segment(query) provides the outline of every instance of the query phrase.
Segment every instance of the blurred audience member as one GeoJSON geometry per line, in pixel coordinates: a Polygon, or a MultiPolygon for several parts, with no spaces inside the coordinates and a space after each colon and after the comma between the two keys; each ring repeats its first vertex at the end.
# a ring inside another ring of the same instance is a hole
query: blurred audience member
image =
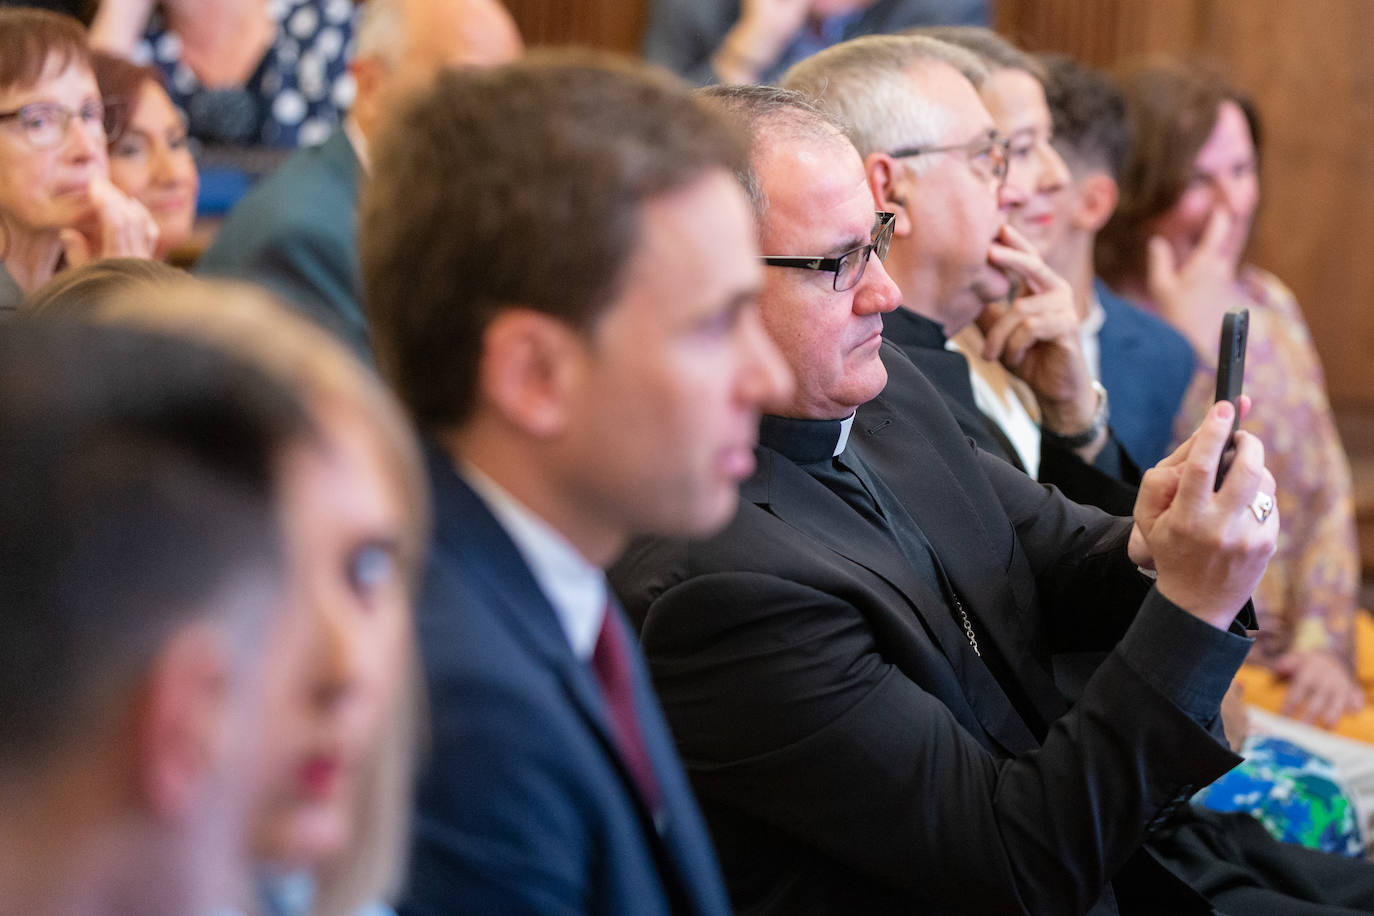
{"type": "MultiPolygon", "coordinates": [[[[266,285],[344,339],[359,355],[368,353],[368,334],[359,299],[355,226],[359,176],[368,169],[368,145],[383,117],[401,95],[429,82],[437,72],[450,67],[492,65],[514,59],[522,49],[521,38],[507,11],[495,0],[369,0],[359,26],[357,51],[351,66],[357,82],[357,100],[345,126],[318,147],[297,151],[281,169],[254,189],[229,216],[196,268],[201,273],[241,276],[266,285]]],[[[423,186],[407,189],[402,205],[424,190],[423,186]]]]}
{"type": "Polygon", "coordinates": [[[123,255],[148,256],[157,242],[158,229],[148,211],[109,182],[106,154],[106,112],[93,72],[84,29],[72,18],[40,10],[0,8],[0,313],[16,308],[22,296],[45,283],[61,267],[78,265],[94,258],[123,255]]]}
{"type": "Polygon", "coordinates": [[[1224,311],[1239,305],[1251,310],[1245,388],[1256,406],[1242,425],[1264,440],[1284,521],[1277,551],[1254,597],[1261,626],[1253,658],[1291,682],[1283,707],[1284,712],[1330,726],[1365,703],[1352,671],[1358,564],[1349,466],[1336,431],[1319,359],[1293,293],[1274,276],[1242,260],[1259,198],[1259,118],[1249,98],[1200,65],[1158,60],[1122,70],[1119,81],[1136,134],[1135,148],[1121,179],[1121,203],[1097,238],[1097,265],[1111,286],[1151,308],[1175,326],[1193,344],[1199,368],[1175,428],[1181,430],[1204,414],[1214,394],[1219,329],[1224,311]]]}
{"type": "Polygon", "coordinates": [[[62,272],[23,300],[21,307],[25,311],[42,312],[51,310],[63,315],[82,316],[96,312],[118,292],[154,284],[172,282],[184,277],[184,272],[155,260],[144,258],[108,258],[62,272]]]}
{"type": "Polygon", "coordinates": [[[191,135],[205,142],[238,146],[292,147],[320,143],[339,125],[354,96],[344,56],[352,38],[355,3],[346,0],[101,0],[91,27],[92,47],[158,68],[176,106],[187,113],[191,135]]]}
{"type": "Polygon", "coordinates": [[[770,83],[776,81],[791,65],[830,45],[861,35],[887,33],[918,25],[987,23],[987,0],[652,0],[643,51],[647,60],[667,67],[697,83],[770,83]]]}
{"type": "Polygon", "coordinates": [[[760,403],[786,395],[789,379],[762,327],[753,301],[760,277],[745,194],[730,170],[741,162],[737,136],[666,75],[608,56],[553,55],[492,70],[443,74],[429,92],[407,105],[378,148],[361,215],[363,275],[377,354],[429,441],[429,458],[437,528],[418,619],[432,714],[432,759],[420,787],[414,857],[405,913],[726,913],[729,908],[715,858],[634,639],[601,571],[637,532],[704,534],[724,526],[737,507],[737,482],[751,471],[760,403]]]}
{"type": "Polygon", "coordinates": [[[242,837],[262,763],[258,742],[245,738],[270,715],[260,685],[269,618],[282,599],[284,573],[274,478],[288,448],[305,437],[306,419],[287,392],[244,363],[183,340],[130,329],[89,327],[43,316],[20,316],[0,334],[0,585],[6,599],[0,626],[0,888],[6,913],[182,914],[208,912],[247,871],[242,837]]]}
{"type": "Polygon", "coordinates": [[[1045,67],[1045,95],[1053,118],[1053,143],[1069,170],[1068,182],[1051,200],[1054,211],[1045,234],[1037,244],[1047,262],[1072,285],[1085,355],[1091,370],[1108,391],[1113,408],[1113,428],[1138,466],[1149,467],[1165,457],[1172,439],[1172,423],[1195,369],[1193,352],[1187,341],[1164,320],[1125,301],[1095,276],[1093,243],[1117,205],[1119,180],[1131,149],[1131,131],[1122,96],[1105,76],[1060,54],[1040,58],[1045,67]]]}
{"type": "Polygon", "coordinates": [[[185,121],[166,93],[156,71],[98,51],[93,56],[95,76],[105,105],[114,107],[119,116],[107,138],[110,180],[120,189],[146,207],[160,230],[153,256],[162,261],[189,240],[194,224],[199,178],[189,146],[185,121]]]}
{"type": "Polygon", "coordinates": [[[265,789],[254,815],[252,848],[259,864],[257,885],[239,896],[241,910],[266,916],[301,913],[351,914],[397,889],[409,814],[415,705],[410,593],[425,541],[428,501],[417,444],[399,407],[377,380],[328,335],[250,287],[161,277],[134,281],[106,269],[103,287],[93,265],[71,273],[92,275],[53,297],[52,308],[177,335],[229,351],[290,388],[306,405],[318,434],[311,448],[296,449],[285,463],[281,498],[289,579],[285,602],[290,611],[272,632],[273,657],[263,678],[273,713],[260,732],[265,755],[265,789]]]}

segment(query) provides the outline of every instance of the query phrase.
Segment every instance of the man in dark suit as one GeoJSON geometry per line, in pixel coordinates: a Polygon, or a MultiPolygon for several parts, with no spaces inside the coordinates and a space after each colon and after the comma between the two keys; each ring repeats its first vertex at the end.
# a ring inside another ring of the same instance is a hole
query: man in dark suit
{"type": "Polygon", "coordinates": [[[861,154],[877,207],[897,214],[888,271],[902,293],[902,307],[884,317],[884,333],[928,376],[971,439],[1043,481],[1056,484],[1070,497],[1121,514],[1130,514],[1140,473],[1109,429],[1107,396],[1094,382],[1080,348],[1069,284],[1048,268],[1028,240],[1007,225],[1008,214],[1026,200],[1038,159],[1020,163],[1015,181],[1008,181],[1008,151],[969,77],[984,80],[987,70],[970,52],[923,36],[873,36],[838,45],[792,68],[783,81],[838,116],[861,154]],[[1039,426],[1011,394],[1015,413],[986,416],[977,398],[967,358],[947,345],[949,338],[995,313],[1001,317],[986,326],[989,347],[1034,395],[1040,414],[1039,426]]]}
{"type": "MultiPolygon", "coordinates": [[[[1182,451],[1144,477],[1134,524],[1073,503],[970,445],[919,371],[881,339],[881,318],[897,307],[900,295],[881,264],[891,220],[874,217],[862,160],[841,133],[794,93],[757,87],[723,92],[717,102],[747,122],[755,141],[751,163],[766,270],[760,306],[765,324],[796,374],[796,395],[761,424],[758,470],[744,483],[740,513],[723,533],[697,545],[662,538],[636,542],[612,572],[613,584],[638,622],[657,688],[716,841],[735,905],[742,913],[947,913],[1210,912],[1212,907],[1155,861],[1146,844],[1193,791],[1238,762],[1217,733],[1220,699],[1251,641],[1229,631],[1273,550],[1272,485],[1257,439],[1238,437],[1238,460],[1218,492],[1211,486],[1234,413],[1220,404],[1182,451]],[[1072,709],[1050,681],[1048,654],[1068,647],[1111,650],[1072,709]],[[1156,583],[1136,567],[1153,565],[1156,583]]],[[[1299,871],[1283,893],[1322,883],[1299,871]]],[[[1374,892],[1346,883],[1333,896],[1374,892]]]]}
{"type": "Polygon", "coordinates": [[[610,58],[549,56],[491,71],[448,74],[407,109],[380,148],[362,212],[362,250],[367,301],[378,358],[428,437],[436,536],[418,618],[431,715],[431,764],[420,785],[411,877],[403,913],[723,914],[729,908],[716,861],[632,635],[601,573],[635,533],[702,535],[717,531],[736,511],[738,482],[752,471],[760,404],[788,396],[791,379],[763,328],[754,302],[761,274],[746,198],[731,171],[744,161],[736,134],[668,76],[610,58]]]}
{"type": "MultiPolygon", "coordinates": [[[[360,356],[369,354],[367,326],[359,302],[358,257],[355,244],[356,210],[360,172],[367,171],[369,139],[376,134],[384,113],[406,92],[426,83],[445,67],[490,66],[514,59],[522,50],[521,38],[507,11],[495,0],[379,0],[366,4],[356,36],[357,50],[350,66],[356,85],[356,97],[344,127],[318,146],[299,149],[275,173],[262,181],[235,207],[196,266],[197,272],[240,277],[264,284],[345,340],[360,356]]],[[[407,189],[407,198],[423,189],[407,189]]]]}
{"type": "Polygon", "coordinates": [[[1061,228],[1041,250],[1047,261],[1073,284],[1086,350],[1095,350],[1099,376],[1115,407],[1114,428],[1131,456],[1144,467],[1160,459],[1173,439],[1173,422],[1195,369],[1195,354],[1186,339],[1162,318],[1138,308],[1114,293],[1095,275],[1093,257],[1095,238],[1118,205],[1117,180],[1129,154],[1132,138],[1123,98],[1106,77],[1064,56],[1045,57],[1045,92],[1054,123],[1054,144],[1068,167],[1070,179],[1058,196],[1056,207],[1061,228]]]}

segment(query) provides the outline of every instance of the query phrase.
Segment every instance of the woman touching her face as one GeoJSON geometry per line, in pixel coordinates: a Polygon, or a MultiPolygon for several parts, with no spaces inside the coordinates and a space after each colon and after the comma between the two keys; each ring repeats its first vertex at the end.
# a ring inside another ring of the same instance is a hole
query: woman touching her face
{"type": "Polygon", "coordinates": [[[121,113],[107,139],[109,175],[113,184],[147,209],[158,227],[158,239],[152,256],[163,261],[190,238],[195,217],[199,177],[188,143],[188,135],[184,115],[174,106],[155,70],[98,51],[93,54],[94,73],[103,99],[121,113]]]}
{"type": "Polygon", "coordinates": [[[85,32],[76,20],[46,11],[5,7],[0,10],[0,308],[14,308],[19,298],[46,282],[60,269],[105,256],[148,256],[156,243],[157,229],[147,210],[114,187],[109,180],[106,153],[107,112],[94,77],[85,32]]]}
{"type": "MultiPolygon", "coordinates": [[[[1349,465],[1335,428],[1320,362],[1294,294],[1277,278],[1244,258],[1260,196],[1261,131],[1257,109],[1245,94],[1202,66],[1175,60],[1155,60],[1116,74],[1136,133],[1136,146],[1121,178],[1119,207],[1097,239],[1096,263],[1107,282],[1168,320],[1192,343],[1200,367],[1174,427],[1181,431],[1203,415],[1212,402],[1221,319],[1228,307],[1246,307],[1251,312],[1244,387],[1255,405],[1242,426],[1260,437],[1277,484],[1277,503],[1284,519],[1277,550],[1253,598],[1261,627],[1251,659],[1283,688],[1282,712],[1330,726],[1365,706],[1365,694],[1353,676],[1359,571],[1349,465]]],[[[1345,720],[1344,733],[1374,742],[1374,716],[1345,720]]]]}

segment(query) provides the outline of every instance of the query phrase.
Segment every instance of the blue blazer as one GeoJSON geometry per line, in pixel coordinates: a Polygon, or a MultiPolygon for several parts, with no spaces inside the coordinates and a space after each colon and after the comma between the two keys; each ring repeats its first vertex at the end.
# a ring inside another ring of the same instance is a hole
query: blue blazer
{"type": "Polygon", "coordinates": [[[1164,320],[1129,303],[1097,279],[1093,284],[1105,312],[1105,321],[1100,332],[1101,382],[1108,392],[1111,409],[1111,425],[1119,441],[1140,468],[1147,469],[1164,457],[1173,438],[1173,422],[1195,370],[1195,356],[1188,341],[1164,320]]]}
{"type": "MultiPolygon", "coordinates": [[[[636,703],[645,739],[664,798],[664,812],[655,823],[615,749],[601,692],[590,666],[576,657],[552,608],[504,529],[437,448],[428,454],[435,508],[435,535],[418,614],[419,639],[429,694],[432,748],[419,788],[410,879],[401,914],[465,914],[728,914],[729,904],[715,856],[632,634],[636,703]]],[[[618,610],[613,625],[628,626],[618,610]]]]}

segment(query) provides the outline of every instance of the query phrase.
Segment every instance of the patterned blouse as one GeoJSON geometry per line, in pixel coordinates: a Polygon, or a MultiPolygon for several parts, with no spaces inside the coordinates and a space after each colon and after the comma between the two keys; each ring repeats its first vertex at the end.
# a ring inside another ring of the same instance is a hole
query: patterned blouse
{"type": "MultiPolygon", "coordinates": [[[[1239,270],[1237,282],[1250,307],[1249,335],[1243,388],[1253,401],[1252,412],[1241,426],[1263,441],[1267,465],[1276,479],[1281,526],[1277,549],[1253,598],[1261,628],[1251,660],[1267,665],[1289,650],[1327,649],[1353,665],[1353,629],[1359,579],[1359,565],[1350,467],[1336,430],[1320,361],[1293,293],[1273,275],[1247,264],[1239,270]]],[[[1216,353],[1201,354],[1197,371],[1175,422],[1175,441],[1181,441],[1199,425],[1215,397],[1216,353]]]]}
{"type": "Polygon", "coordinates": [[[279,25],[276,38],[243,88],[209,89],[201,86],[192,70],[181,59],[181,41],[177,34],[167,30],[160,13],[155,13],[132,57],[137,63],[151,64],[161,73],[172,100],[187,116],[190,134],[198,140],[218,144],[288,148],[318,144],[334,131],[351,105],[355,86],[346,64],[350,56],[356,12],[354,0],[271,0],[268,13],[279,25]]]}

